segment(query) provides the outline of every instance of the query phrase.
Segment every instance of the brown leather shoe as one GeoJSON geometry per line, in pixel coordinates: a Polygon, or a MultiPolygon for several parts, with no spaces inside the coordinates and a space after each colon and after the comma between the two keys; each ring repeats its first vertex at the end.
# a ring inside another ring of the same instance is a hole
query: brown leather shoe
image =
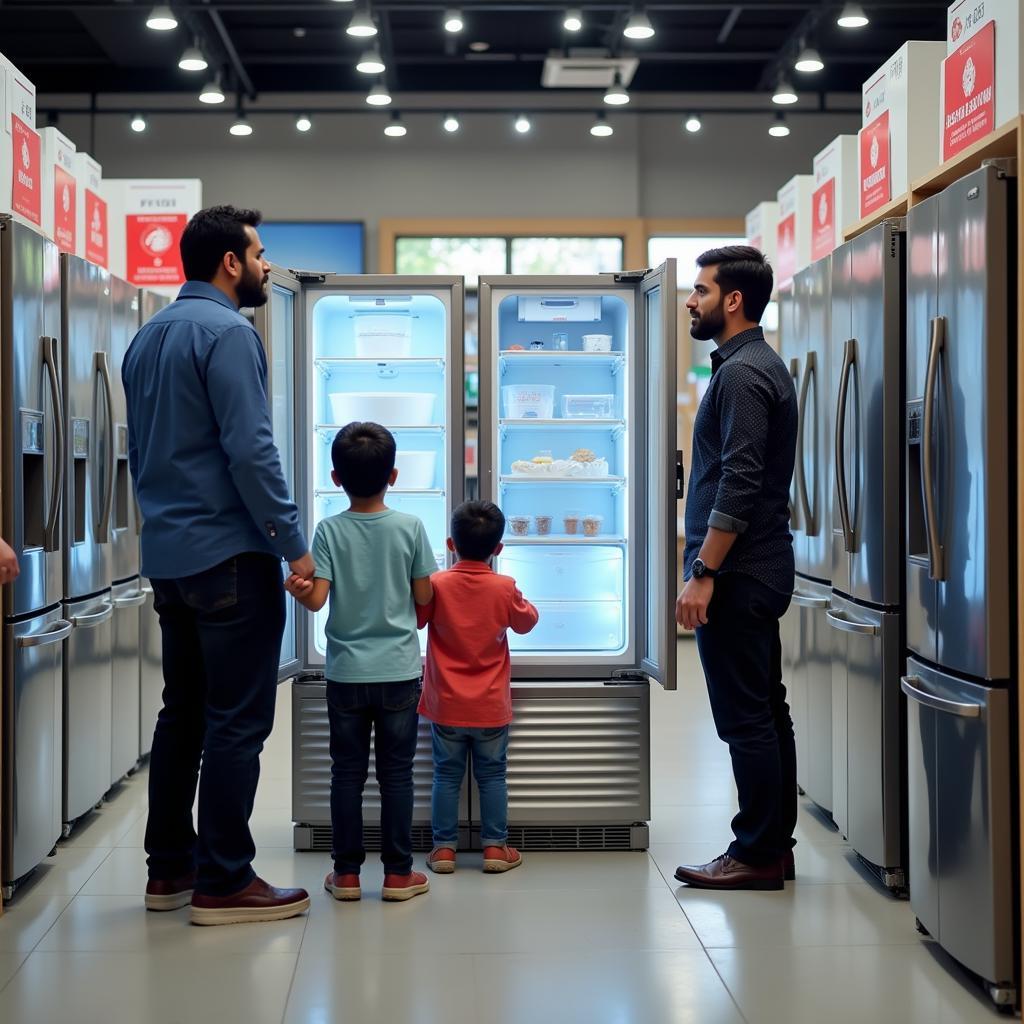
{"type": "Polygon", "coordinates": [[[677,868],[674,878],[695,888],[722,890],[760,890],[771,891],[784,889],[783,870],[781,860],[767,866],[752,866],[743,863],[724,853],[714,860],[704,865],[685,865],[677,868]]]}
{"type": "Polygon", "coordinates": [[[194,871],[184,876],[171,880],[149,880],[146,887],[145,898],[145,906],[148,911],[162,912],[175,910],[189,905],[192,899],[196,877],[194,871]]]}
{"type": "Polygon", "coordinates": [[[795,862],[793,850],[791,848],[782,858],[783,873],[785,881],[795,881],[795,862]]]}
{"type": "Polygon", "coordinates": [[[257,877],[246,888],[235,894],[223,897],[194,893],[191,902],[191,923],[197,925],[213,925],[282,920],[301,914],[309,908],[310,900],[306,890],[299,888],[282,889],[274,887],[257,877]]]}

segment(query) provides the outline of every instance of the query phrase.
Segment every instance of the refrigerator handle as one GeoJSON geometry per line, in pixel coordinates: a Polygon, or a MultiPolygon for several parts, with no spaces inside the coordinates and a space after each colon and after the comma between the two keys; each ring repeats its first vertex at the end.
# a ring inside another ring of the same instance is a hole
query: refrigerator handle
{"type": "Polygon", "coordinates": [[[869,623],[863,623],[848,619],[829,610],[826,614],[826,618],[832,627],[843,632],[871,636],[878,635],[879,629],[876,625],[869,623]]]}
{"type": "Polygon", "coordinates": [[[804,458],[806,413],[811,380],[814,376],[816,387],[816,353],[810,350],[807,355],[803,379],[799,394],[798,413],[798,430],[797,453],[800,469],[798,477],[798,485],[806,536],[818,537],[818,526],[812,513],[808,492],[804,458]]]}
{"type": "Polygon", "coordinates": [[[934,436],[936,389],[940,361],[945,345],[945,317],[937,316],[931,320],[931,333],[924,400],[922,439],[922,494],[925,513],[930,580],[941,581],[946,579],[945,553],[941,541],[936,507],[935,486],[932,452],[934,436]]]}
{"type": "Polygon", "coordinates": [[[58,643],[69,637],[74,628],[73,624],[67,620],[60,619],[54,622],[51,627],[44,632],[18,637],[15,642],[19,648],[28,648],[50,646],[58,643]]]}
{"type": "MultiPolygon", "coordinates": [[[[802,458],[797,458],[794,469],[794,482],[796,489],[796,495],[790,503],[791,529],[795,530],[797,526],[797,511],[796,504],[800,499],[801,479],[803,471],[802,458]]],[[[799,361],[797,357],[790,358],[789,372],[793,382],[794,392],[799,395],[800,391],[800,382],[799,361]]],[[[798,453],[802,448],[801,438],[802,434],[802,426],[799,415],[799,400],[798,402],[798,439],[797,443],[798,453]]]]}
{"type": "Polygon", "coordinates": [[[903,676],[901,680],[901,689],[906,696],[917,703],[941,712],[952,714],[958,717],[973,718],[981,717],[982,707],[977,704],[953,701],[924,691],[913,684],[922,682],[919,678],[914,676],[903,676]]]}
{"type": "Polygon", "coordinates": [[[108,601],[103,604],[102,610],[98,612],[79,616],[72,616],[70,621],[75,628],[94,628],[107,622],[113,617],[115,607],[114,603],[108,601]]]}
{"type": "Polygon", "coordinates": [[[845,469],[846,428],[846,418],[851,371],[856,359],[856,339],[849,339],[845,342],[843,362],[838,395],[835,428],[835,466],[838,506],[844,543],[844,551],[852,554],[854,546],[853,530],[850,517],[847,484],[845,469]]]}
{"type": "Polygon", "coordinates": [[[96,370],[103,384],[106,413],[107,469],[105,475],[103,501],[100,520],[97,526],[97,542],[103,544],[110,542],[110,528],[113,510],[115,457],[114,450],[115,433],[114,428],[114,413],[112,389],[107,352],[95,352],[96,370]]]}
{"type": "Polygon", "coordinates": [[[53,411],[54,476],[47,520],[44,533],[44,550],[50,552],[59,551],[60,539],[58,535],[61,506],[64,489],[66,461],[64,421],[60,383],[58,370],[57,339],[52,337],[42,337],[43,361],[46,368],[53,411]]]}
{"type": "Polygon", "coordinates": [[[683,499],[685,495],[685,473],[683,463],[683,451],[676,449],[676,468],[675,491],[675,497],[677,501],[683,499]]]}

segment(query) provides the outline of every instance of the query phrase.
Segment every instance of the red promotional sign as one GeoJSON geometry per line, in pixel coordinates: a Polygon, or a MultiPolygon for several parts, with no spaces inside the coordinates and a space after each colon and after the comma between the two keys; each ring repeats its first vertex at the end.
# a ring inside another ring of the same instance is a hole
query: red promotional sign
{"type": "Polygon", "coordinates": [[[944,118],[943,123],[943,160],[947,160],[994,129],[995,117],[995,22],[992,20],[943,61],[944,118]]]}
{"type": "Polygon", "coordinates": [[[86,188],[84,197],[85,219],[85,255],[87,260],[103,268],[108,268],[108,215],[106,202],[90,190],[86,188]]]}
{"type": "Polygon", "coordinates": [[[885,111],[859,133],[860,163],[860,213],[863,218],[883,206],[891,200],[891,169],[889,112],[885,111]]]}
{"type": "Polygon", "coordinates": [[[796,216],[795,212],[780,220],[778,225],[776,262],[777,266],[777,278],[780,287],[784,287],[791,281],[795,274],[797,261],[796,238],[796,216]]]}
{"type": "Polygon", "coordinates": [[[813,262],[828,255],[833,251],[835,244],[835,179],[831,178],[824,183],[813,193],[811,206],[812,222],[811,256],[813,262]]]}
{"type": "Polygon", "coordinates": [[[126,216],[127,276],[130,283],[142,286],[165,285],[178,285],[185,282],[179,248],[180,240],[188,219],[186,214],[144,214],[126,216]]]}
{"type": "Polygon", "coordinates": [[[54,240],[61,251],[72,253],[76,252],[77,204],[77,183],[75,177],[61,167],[54,166],[54,240]]]}
{"type": "Polygon", "coordinates": [[[41,225],[41,137],[13,113],[11,117],[13,158],[12,163],[12,209],[37,225],[41,225]]]}

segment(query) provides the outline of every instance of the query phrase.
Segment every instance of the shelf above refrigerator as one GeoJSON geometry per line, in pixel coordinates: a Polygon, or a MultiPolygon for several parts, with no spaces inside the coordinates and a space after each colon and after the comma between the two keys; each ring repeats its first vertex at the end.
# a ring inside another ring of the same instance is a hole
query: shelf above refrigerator
{"type": "Polygon", "coordinates": [[[556,534],[541,536],[509,536],[503,537],[502,542],[506,547],[513,546],[621,546],[626,545],[626,538],[621,536],[605,535],[597,535],[590,537],[575,535],[556,534]]]}

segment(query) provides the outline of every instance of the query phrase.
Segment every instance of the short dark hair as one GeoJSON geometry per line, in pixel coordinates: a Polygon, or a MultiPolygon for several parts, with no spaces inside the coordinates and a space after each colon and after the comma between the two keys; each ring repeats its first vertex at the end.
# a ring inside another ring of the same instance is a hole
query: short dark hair
{"type": "Polygon", "coordinates": [[[715,280],[724,293],[739,291],[742,295],[744,318],[755,323],[759,323],[773,291],[773,271],[763,252],[751,246],[734,245],[707,250],[697,258],[697,265],[702,268],[716,266],[715,280]]]}
{"type": "Polygon", "coordinates": [[[332,444],[332,464],[345,492],[351,496],[362,498],[374,497],[385,491],[395,464],[396,450],[395,437],[384,427],[374,422],[352,422],[339,430],[332,444]]]}
{"type": "Polygon", "coordinates": [[[184,274],[187,280],[209,282],[213,280],[226,252],[232,252],[243,262],[249,242],[245,230],[245,226],[258,227],[263,219],[259,210],[239,209],[229,205],[206,208],[195,214],[188,223],[181,237],[180,249],[184,274]]]}
{"type": "Polygon", "coordinates": [[[490,558],[501,541],[505,528],[505,518],[501,510],[493,503],[486,501],[469,501],[461,504],[453,512],[451,523],[451,535],[456,551],[462,559],[485,561],[490,558]]]}

